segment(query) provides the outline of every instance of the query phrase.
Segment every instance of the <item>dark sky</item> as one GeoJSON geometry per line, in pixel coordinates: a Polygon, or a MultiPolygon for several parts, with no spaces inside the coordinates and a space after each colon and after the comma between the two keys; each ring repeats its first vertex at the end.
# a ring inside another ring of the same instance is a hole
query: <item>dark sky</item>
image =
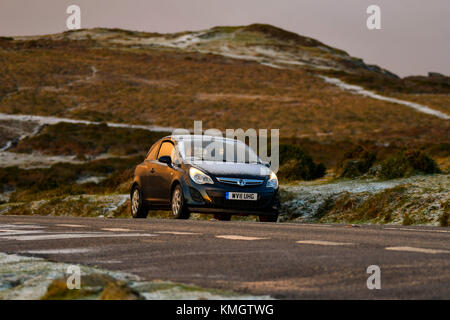
{"type": "Polygon", "coordinates": [[[54,33],[64,31],[66,27],[65,22],[67,18],[66,9],[69,4],[78,4],[82,9],[82,28],[100,27],[116,27],[136,30],[160,32],[171,32],[203,29],[218,25],[245,25],[253,23],[269,23],[297,33],[315,38],[327,44],[344,50],[354,56],[362,58],[368,63],[377,64],[402,76],[414,74],[425,74],[430,70],[450,75],[450,0],[276,0],[70,0],[0,0],[0,35],[30,35],[54,33]],[[366,8],[373,3],[381,7],[381,20],[382,30],[368,30],[366,26],[366,8]]]}

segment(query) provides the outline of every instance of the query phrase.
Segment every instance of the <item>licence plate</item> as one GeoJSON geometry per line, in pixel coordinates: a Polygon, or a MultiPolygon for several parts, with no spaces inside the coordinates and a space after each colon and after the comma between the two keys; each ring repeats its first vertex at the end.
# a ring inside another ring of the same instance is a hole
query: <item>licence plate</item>
{"type": "Polygon", "coordinates": [[[226,199],[229,200],[243,200],[256,201],[257,199],[257,193],[253,193],[235,192],[226,192],[226,199]]]}

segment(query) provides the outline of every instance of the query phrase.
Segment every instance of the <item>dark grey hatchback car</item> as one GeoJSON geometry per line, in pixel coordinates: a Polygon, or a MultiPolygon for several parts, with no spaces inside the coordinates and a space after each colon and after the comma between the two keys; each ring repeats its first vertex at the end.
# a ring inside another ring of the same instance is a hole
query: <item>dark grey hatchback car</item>
{"type": "Polygon", "coordinates": [[[219,137],[199,135],[166,136],[154,144],[150,149],[145,160],[136,167],[130,194],[131,198],[131,213],[134,218],[146,218],[150,210],[171,210],[174,217],[180,219],[188,219],[191,213],[205,213],[214,214],[215,218],[221,220],[230,220],[232,215],[258,215],[261,222],[277,222],[280,202],[278,180],[274,172],[269,169],[267,164],[263,164],[254,151],[241,141],[219,137]]]}

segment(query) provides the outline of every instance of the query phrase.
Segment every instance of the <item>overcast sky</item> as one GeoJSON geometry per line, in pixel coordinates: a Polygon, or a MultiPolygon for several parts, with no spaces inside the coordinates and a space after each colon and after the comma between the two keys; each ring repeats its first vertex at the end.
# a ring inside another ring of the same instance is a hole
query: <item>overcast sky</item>
{"type": "Polygon", "coordinates": [[[450,0],[270,0],[69,0],[0,0],[0,35],[30,35],[54,33],[66,30],[66,7],[72,3],[81,6],[82,15],[81,19],[83,28],[101,27],[116,27],[143,31],[168,32],[203,29],[218,25],[245,25],[253,23],[268,23],[297,33],[315,38],[327,44],[344,50],[354,56],[362,58],[368,63],[375,64],[388,69],[401,76],[416,74],[425,74],[430,70],[450,75],[450,0]],[[366,26],[367,13],[366,8],[373,3],[381,7],[381,22],[382,30],[368,30],[366,26]]]}

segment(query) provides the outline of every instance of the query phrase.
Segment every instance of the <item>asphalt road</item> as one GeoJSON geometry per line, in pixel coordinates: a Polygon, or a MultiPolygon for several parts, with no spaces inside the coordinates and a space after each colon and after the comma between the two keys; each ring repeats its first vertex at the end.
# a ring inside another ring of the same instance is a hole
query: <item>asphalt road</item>
{"type": "Polygon", "coordinates": [[[370,299],[374,298],[413,299],[450,299],[450,229],[429,227],[364,226],[270,223],[206,221],[155,219],[141,220],[65,217],[19,216],[0,216],[0,252],[38,256],[54,261],[89,265],[136,274],[146,280],[168,280],[210,288],[226,289],[248,294],[267,295],[281,299],[370,299]],[[368,290],[366,282],[369,275],[366,268],[371,265],[378,265],[381,271],[381,289],[368,290]]]}

